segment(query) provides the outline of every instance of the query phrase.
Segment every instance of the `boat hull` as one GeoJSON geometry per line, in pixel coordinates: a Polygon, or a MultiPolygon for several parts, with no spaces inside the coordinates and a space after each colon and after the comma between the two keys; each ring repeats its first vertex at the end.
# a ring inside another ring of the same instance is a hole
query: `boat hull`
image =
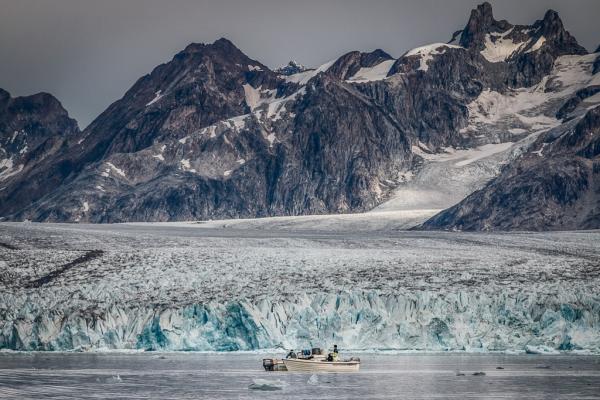
{"type": "Polygon", "coordinates": [[[282,360],[283,361],[287,370],[291,372],[358,372],[360,367],[360,361],[338,361],[334,362],[315,360],[289,359],[282,360]]]}

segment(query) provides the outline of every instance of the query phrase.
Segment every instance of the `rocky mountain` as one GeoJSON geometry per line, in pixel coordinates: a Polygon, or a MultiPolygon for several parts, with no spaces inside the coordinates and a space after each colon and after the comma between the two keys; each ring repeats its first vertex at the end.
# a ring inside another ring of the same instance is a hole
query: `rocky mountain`
{"type": "Polygon", "coordinates": [[[57,164],[57,157],[69,141],[78,140],[80,133],[76,121],[70,118],[58,100],[49,94],[41,93],[30,96],[12,98],[8,92],[0,89],[0,209],[4,210],[14,210],[28,204],[32,198],[36,198],[43,194],[47,189],[61,182],[61,175],[68,173],[68,166],[57,164]],[[47,182],[32,181],[35,171],[53,166],[57,171],[56,175],[49,176],[47,182]],[[24,183],[30,181],[28,185],[24,183]]]}
{"type": "MultiPolygon", "coordinates": [[[[81,133],[69,134],[48,162],[32,165],[27,176],[10,180],[8,189],[0,191],[0,216],[13,220],[114,222],[127,221],[156,221],[358,212],[379,208],[399,210],[448,208],[507,172],[535,152],[542,136],[576,125],[583,116],[583,109],[597,103],[596,55],[587,53],[565,29],[558,15],[552,11],[528,27],[495,20],[490,5],[486,2],[473,10],[465,28],[455,33],[450,43],[438,43],[413,49],[396,59],[380,49],[370,52],[351,52],[312,70],[294,63],[274,71],[250,58],[224,38],[210,44],[193,44],[140,80],[81,133]]],[[[457,227],[451,218],[436,217],[424,226],[440,228],[457,227]]],[[[484,225],[462,224],[462,229],[482,229],[484,225]]],[[[3,140],[9,131],[2,129],[3,140]]]]}

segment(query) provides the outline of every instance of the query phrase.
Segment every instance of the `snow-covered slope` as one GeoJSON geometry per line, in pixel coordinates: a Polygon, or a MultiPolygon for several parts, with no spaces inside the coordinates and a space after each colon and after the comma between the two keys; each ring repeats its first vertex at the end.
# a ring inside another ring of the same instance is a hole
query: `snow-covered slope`
{"type": "Polygon", "coordinates": [[[178,224],[92,225],[0,224],[0,348],[24,350],[121,349],[184,350],[240,350],[338,345],[346,349],[455,350],[480,351],[523,351],[529,348],[600,351],[600,334],[597,261],[599,257],[598,232],[541,234],[480,234],[405,232],[359,232],[330,228],[329,232],[257,229],[232,226],[227,229],[182,223],[178,224]]]}
{"type": "MultiPolygon", "coordinates": [[[[447,147],[436,152],[429,149],[425,144],[416,142],[411,151],[423,159],[422,163],[412,171],[403,175],[400,183],[385,202],[374,209],[378,211],[422,210],[445,209],[457,203],[498,175],[502,167],[513,162],[528,151],[537,151],[531,147],[538,137],[554,128],[560,129],[562,122],[557,116],[567,103],[579,92],[600,86],[600,74],[593,74],[592,67],[597,54],[558,57],[552,72],[539,83],[531,87],[507,90],[502,93],[488,89],[483,91],[467,105],[468,113],[467,124],[459,131],[466,143],[474,144],[481,143],[477,146],[460,148],[447,147]]],[[[600,98],[592,94],[570,110],[576,115],[600,103],[600,98]]]]}

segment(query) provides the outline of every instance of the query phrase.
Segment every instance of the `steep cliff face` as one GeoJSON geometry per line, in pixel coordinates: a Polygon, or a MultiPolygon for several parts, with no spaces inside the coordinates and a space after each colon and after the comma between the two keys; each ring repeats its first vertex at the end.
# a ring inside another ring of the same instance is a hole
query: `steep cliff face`
{"type": "Polygon", "coordinates": [[[27,180],[17,182],[23,193],[18,201],[14,190],[0,194],[8,205],[0,211],[5,218],[45,221],[150,221],[357,212],[372,209],[388,199],[403,196],[403,190],[432,176],[436,162],[450,154],[492,146],[507,153],[500,162],[457,162],[438,184],[453,189],[435,208],[450,206],[497,175],[502,164],[516,158],[539,133],[554,127],[573,112],[595,101],[595,84],[589,78],[594,61],[566,30],[553,10],[528,27],[495,20],[490,5],[485,3],[474,9],[464,30],[456,32],[450,44],[439,43],[412,49],[396,60],[383,51],[352,52],[312,70],[294,63],[274,71],[250,58],[224,38],[210,44],[192,44],[137,82],[123,97],[108,108],[76,139],[66,140],[47,165],[33,165],[27,180]],[[519,143],[519,150],[507,150],[514,143],[519,143]]]}
{"type": "Polygon", "coordinates": [[[69,173],[67,166],[59,165],[57,169],[57,175],[49,177],[48,181],[37,180],[35,174],[36,168],[43,168],[56,164],[56,156],[69,141],[76,140],[81,136],[76,121],[70,118],[58,100],[46,93],[41,93],[30,96],[12,98],[8,92],[0,89],[0,215],[5,215],[21,208],[29,202],[31,198],[35,198],[43,194],[45,185],[55,185],[60,182],[61,177],[69,173]]]}

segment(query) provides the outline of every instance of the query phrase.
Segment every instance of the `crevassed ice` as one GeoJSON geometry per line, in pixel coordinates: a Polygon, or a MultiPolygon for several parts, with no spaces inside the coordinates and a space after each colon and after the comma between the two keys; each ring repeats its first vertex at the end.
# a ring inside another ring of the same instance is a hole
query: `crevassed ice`
{"type": "Polygon", "coordinates": [[[0,322],[0,347],[21,350],[122,349],[225,351],[265,349],[277,347],[292,348],[339,345],[344,349],[387,349],[441,351],[454,350],[477,351],[524,351],[528,348],[546,348],[554,350],[600,350],[600,322],[596,316],[600,304],[596,295],[590,292],[564,292],[556,296],[524,289],[519,291],[500,291],[494,294],[464,291],[445,293],[420,291],[391,294],[372,291],[353,291],[336,294],[299,295],[284,301],[271,300],[267,297],[253,301],[212,302],[175,308],[167,306],[141,307],[114,306],[101,313],[95,311],[31,312],[35,307],[24,307],[18,319],[0,322]]]}

